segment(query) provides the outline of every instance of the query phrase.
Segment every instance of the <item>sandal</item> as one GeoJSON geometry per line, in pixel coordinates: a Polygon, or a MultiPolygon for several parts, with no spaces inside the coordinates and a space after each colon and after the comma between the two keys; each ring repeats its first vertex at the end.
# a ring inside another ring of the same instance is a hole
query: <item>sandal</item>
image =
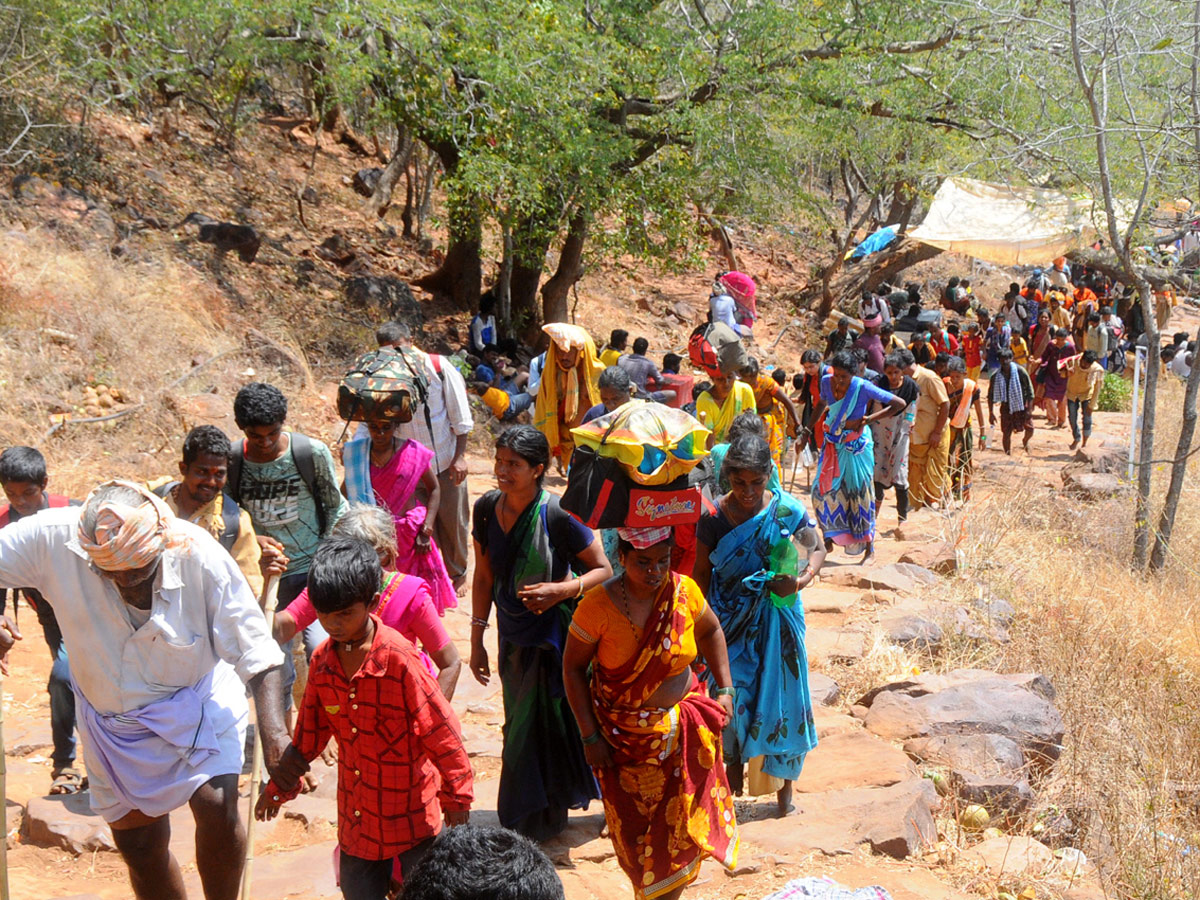
{"type": "Polygon", "coordinates": [[[86,775],[73,768],[55,769],[52,773],[52,782],[49,793],[51,795],[65,795],[78,793],[88,788],[88,780],[86,775]]]}

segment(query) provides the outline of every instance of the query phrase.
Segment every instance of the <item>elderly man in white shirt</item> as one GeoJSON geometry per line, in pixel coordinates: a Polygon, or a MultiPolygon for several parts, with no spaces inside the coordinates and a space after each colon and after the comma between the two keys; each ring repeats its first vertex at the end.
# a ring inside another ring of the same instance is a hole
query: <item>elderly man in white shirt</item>
{"type": "Polygon", "coordinates": [[[443,357],[426,353],[413,346],[411,330],[407,324],[393,321],[380,326],[376,333],[377,343],[382,347],[390,346],[414,351],[423,359],[429,388],[426,405],[415,407],[411,421],[398,427],[400,437],[414,439],[434,451],[441,496],[435,527],[435,537],[456,590],[461,595],[465,586],[470,543],[469,528],[470,507],[466,481],[468,473],[465,458],[468,436],[475,425],[463,377],[454,365],[443,357]]]}
{"type": "MultiPolygon", "coordinates": [[[[82,508],[49,509],[0,531],[0,587],[34,586],[54,609],[69,651],[93,809],[110,823],[117,847],[129,868],[133,894],[140,900],[183,900],[186,896],[180,869],[169,850],[169,813],[187,802],[196,820],[197,865],[207,900],[233,900],[237,896],[246,850],[246,835],[236,808],[248,714],[245,685],[254,696],[268,770],[273,772],[289,740],[282,718],[281,652],[246,581],[233,559],[206,530],[175,517],[160,499],[134,483],[115,481],[96,487],[82,508]]],[[[0,661],[20,634],[6,618],[0,626],[0,661]]]]}

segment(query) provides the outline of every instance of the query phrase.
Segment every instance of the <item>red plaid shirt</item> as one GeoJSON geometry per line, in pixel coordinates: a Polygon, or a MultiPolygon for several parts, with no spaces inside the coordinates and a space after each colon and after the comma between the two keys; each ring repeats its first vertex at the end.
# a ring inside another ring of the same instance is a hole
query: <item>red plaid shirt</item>
{"type": "MultiPolygon", "coordinates": [[[[327,641],[315,651],[292,745],[309,761],[316,759],[332,737],[337,737],[339,762],[338,785],[339,844],[348,854],[365,859],[390,859],[439,832],[444,810],[469,810],[473,797],[473,774],[455,714],[424,666],[413,644],[376,618],[376,635],[366,659],[352,679],[347,680],[331,641],[327,641]]],[[[272,783],[266,790],[279,792],[272,783]]]]}

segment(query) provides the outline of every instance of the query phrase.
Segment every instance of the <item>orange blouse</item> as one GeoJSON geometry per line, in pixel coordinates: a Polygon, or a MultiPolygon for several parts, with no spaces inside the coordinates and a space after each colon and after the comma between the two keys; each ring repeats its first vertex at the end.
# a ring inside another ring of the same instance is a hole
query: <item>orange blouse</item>
{"type": "MultiPolygon", "coordinates": [[[[590,589],[580,601],[574,613],[570,631],[583,642],[597,645],[597,660],[604,669],[615,669],[624,665],[637,654],[644,636],[643,630],[635,626],[624,614],[602,584],[590,589]]],[[[669,677],[685,670],[697,656],[694,627],[707,608],[706,599],[696,583],[689,577],[681,576],[679,595],[686,607],[686,628],[680,636],[681,651],[675,657],[669,677]]],[[[669,581],[664,587],[664,593],[667,598],[673,597],[669,581]]]]}

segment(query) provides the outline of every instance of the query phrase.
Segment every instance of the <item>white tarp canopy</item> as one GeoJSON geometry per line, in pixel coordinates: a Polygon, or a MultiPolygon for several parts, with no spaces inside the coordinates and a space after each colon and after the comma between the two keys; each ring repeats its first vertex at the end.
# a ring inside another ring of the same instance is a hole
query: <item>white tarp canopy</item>
{"type": "Polygon", "coordinates": [[[1091,220],[1093,208],[1090,198],[1069,195],[1051,190],[1010,186],[960,178],[949,178],[941,185],[923,222],[908,235],[924,243],[1000,265],[1044,264],[1071,249],[1094,241],[1096,232],[1091,220]]]}

